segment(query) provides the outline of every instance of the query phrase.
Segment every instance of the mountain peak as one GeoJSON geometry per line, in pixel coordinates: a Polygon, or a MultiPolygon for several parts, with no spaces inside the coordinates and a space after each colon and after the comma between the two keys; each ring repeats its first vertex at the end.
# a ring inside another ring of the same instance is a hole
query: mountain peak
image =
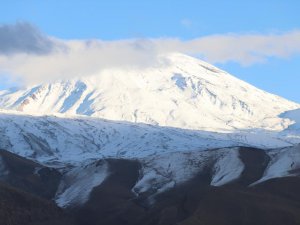
{"type": "Polygon", "coordinates": [[[113,120],[119,120],[191,129],[220,131],[236,129],[243,129],[262,128],[274,130],[280,130],[287,127],[290,122],[277,116],[286,111],[298,108],[297,104],[258,89],[205,62],[186,55],[174,53],[164,57],[164,64],[142,69],[109,69],[96,74],[79,78],[43,84],[18,90],[0,92],[0,108],[17,110],[31,114],[48,114],[61,113],[65,115],[84,115],[113,120]]]}

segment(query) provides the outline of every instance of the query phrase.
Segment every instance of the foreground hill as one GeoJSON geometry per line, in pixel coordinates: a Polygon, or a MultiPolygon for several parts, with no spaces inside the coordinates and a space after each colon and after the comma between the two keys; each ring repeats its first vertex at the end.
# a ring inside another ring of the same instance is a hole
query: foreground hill
{"type": "MultiPolygon", "coordinates": [[[[140,161],[117,159],[98,160],[81,168],[83,174],[91,176],[97,168],[106,168],[109,172],[103,182],[95,186],[84,202],[77,201],[70,205],[65,205],[63,209],[59,209],[52,201],[53,190],[59,192],[62,184],[66,185],[74,182],[75,169],[66,167],[58,169],[48,168],[37,163],[2,150],[0,152],[2,164],[0,182],[0,196],[1,200],[0,211],[0,224],[19,225],[119,225],[127,224],[132,225],[144,224],[149,225],[171,225],[175,224],[186,225],[238,225],[242,224],[273,225],[300,225],[300,176],[299,169],[290,172],[286,177],[271,179],[253,186],[248,186],[262,177],[269,165],[270,159],[263,150],[247,148],[240,148],[239,152],[240,158],[244,166],[240,176],[225,185],[219,186],[212,185],[216,168],[212,164],[197,172],[189,179],[161,192],[155,192],[154,188],[161,183],[152,184],[152,189],[141,193],[137,192],[136,184],[140,182],[140,171],[145,165],[140,161]],[[50,179],[59,181],[61,185],[47,185],[50,179]],[[92,172],[87,174],[86,170],[92,172]],[[6,171],[5,176],[2,171],[6,171]]],[[[84,182],[72,190],[78,190],[77,195],[82,200],[82,193],[86,187],[84,182]]]]}

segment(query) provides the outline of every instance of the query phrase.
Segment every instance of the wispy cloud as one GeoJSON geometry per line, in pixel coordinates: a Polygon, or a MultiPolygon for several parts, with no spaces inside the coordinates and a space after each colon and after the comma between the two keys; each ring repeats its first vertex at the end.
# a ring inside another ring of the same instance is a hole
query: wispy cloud
{"type": "Polygon", "coordinates": [[[279,34],[262,34],[240,35],[235,34],[215,35],[203,37],[191,40],[184,41],[177,39],[166,39],[154,40],[159,50],[167,52],[176,51],[200,57],[211,63],[219,63],[236,62],[245,65],[250,65],[255,63],[259,63],[267,61],[269,57],[287,58],[300,53],[300,30],[279,34]]]}
{"type": "Polygon", "coordinates": [[[148,39],[138,39],[113,41],[93,40],[60,40],[43,34],[37,29],[29,24],[16,24],[14,25],[4,25],[0,27],[0,72],[12,74],[15,77],[22,78],[27,82],[38,82],[60,78],[67,78],[75,76],[83,76],[97,73],[104,69],[110,68],[147,67],[155,64],[159,64],[158,56],[168,53],[175,52],[179,52],[199,57],[212,63],[220,63],[235,62],[245,65],[264,62],[270,57],[286,58],[300,53],[300,31],[297,30],[279,34],[246,34],[242,35],[234,34],[215,35],[202,37],[191,40],[184,41],[174,38],[148,39]]]}

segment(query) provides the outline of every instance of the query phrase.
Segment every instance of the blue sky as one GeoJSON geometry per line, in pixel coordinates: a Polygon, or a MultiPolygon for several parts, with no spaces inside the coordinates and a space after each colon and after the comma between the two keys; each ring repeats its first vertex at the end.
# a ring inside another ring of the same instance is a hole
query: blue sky
{"type": "MultiPolygon", "coordinates": [[[[84,39],[120,40],[132,38],[177,38],[183,40],[189,40],[217,34],[222,35],[227,34],[248,35],[246,34],[261,35],[273,33],[278,34],[299,30],[300,26],[299,12],[300,8],[300,0],[266,0],[262,1],[214,0],[205,1],[187,0],[183,1],[175,0],[155,0],[147,1],[127,0],[93,1],[89,0],[83,1],[75,0],[69,1],[65,0],[57,1],[30,1],[11,0],[1,4],[0,15],[0,24],[12,24],[16,22],[28,22],[39,28],[45,34],[62,39],[84,39]]],[[[265,90],[282,96],[300,103],[300,95],[298,86],[300,82],[300,55],[293,54],[286,57],[269,57],[263,62],[259,62],[248,65],[242,65],[236,62],[215,63],[216,65],[240,78],[265,90]]],[[[2,76],[0,82],[0,88],[5,88],[14,85],[2,76]]]]}

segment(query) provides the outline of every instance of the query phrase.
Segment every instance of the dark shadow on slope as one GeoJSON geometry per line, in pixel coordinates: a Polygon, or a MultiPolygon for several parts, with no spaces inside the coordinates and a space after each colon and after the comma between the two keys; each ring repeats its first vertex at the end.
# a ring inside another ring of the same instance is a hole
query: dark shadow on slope
{"type": "Polygon", "coordinates": [[[286,179],[277,179],[277,181],[268,181],[266,187],[264,184],[251,188],[229,186],[210,189],[203,197],[202,201],[200,201],[196,211],[188,218],[180,223],[180,225],[245,225],[300,225],[300,201],[291,197],[291,196],[300,194],[300,189],[293,189],[292,186],[295,185],[299,186],[300,182],[300,178],[288,178],[286,179]],[[279,188],[281,192],[272,192],[274,188],[279,188]],[[289,188],[285,190],[281,190],[281,185],[289,188]]]}
{"type": "Polygon", "coordinates": [[[0,224],[3,225],[73,225],[74,223],[62,209],[56,206],[55,202],[51,200],[55,195],[61,177],[60,173],[53,169],[42,166],[39,164],[4,150],[0,150],[1,167],[0,182],[0,224]]]}
{"type": "Polygon", "coordinates": [[[49,201],[30,194],[7,185],[0,182],[0,224],[3,225],[70,225],[74,224],[72,220],[63,212],[63,210],[57,207],[54,202],[49,201]]]}
{"type": "Polygon", "coordinates": [[[243,147],[240,147],[239,150],[240,158],[242,161],[245,167],[240,178],[237,183],[243,186],[247,186],[259,180],[263,175],[270,161],[270,157],[266,154],[266,151],[259,149],[243,147]]]}
{"type": "Polygon", "coordinates": [[[89,201],[83,207],[74,209],[71,210],[79,224],[89,225],[98,224],[130,224],[138,216],[144,214],[144,209],[140,207],[135,202],[136,197],[131,190],[139,179],[139,173],[141,166],[139,162],[119,159],[107,159],[109,166],[111,175],[99,186],[95,188],[91,194],[89,201]]]}
{"type": "Polygon", "coordinates": [[[37,163],[14,154],[4,150],[0,150],[0,156],[2,160],[2,174],[0,174],[0,181],[4,182],[8,184],[13,187],[17,188],[35,195],[42,197],[46,199],[50,199],[54,198],[56,192],[62,176],[57,170],[43,166],[37,163]]]}

